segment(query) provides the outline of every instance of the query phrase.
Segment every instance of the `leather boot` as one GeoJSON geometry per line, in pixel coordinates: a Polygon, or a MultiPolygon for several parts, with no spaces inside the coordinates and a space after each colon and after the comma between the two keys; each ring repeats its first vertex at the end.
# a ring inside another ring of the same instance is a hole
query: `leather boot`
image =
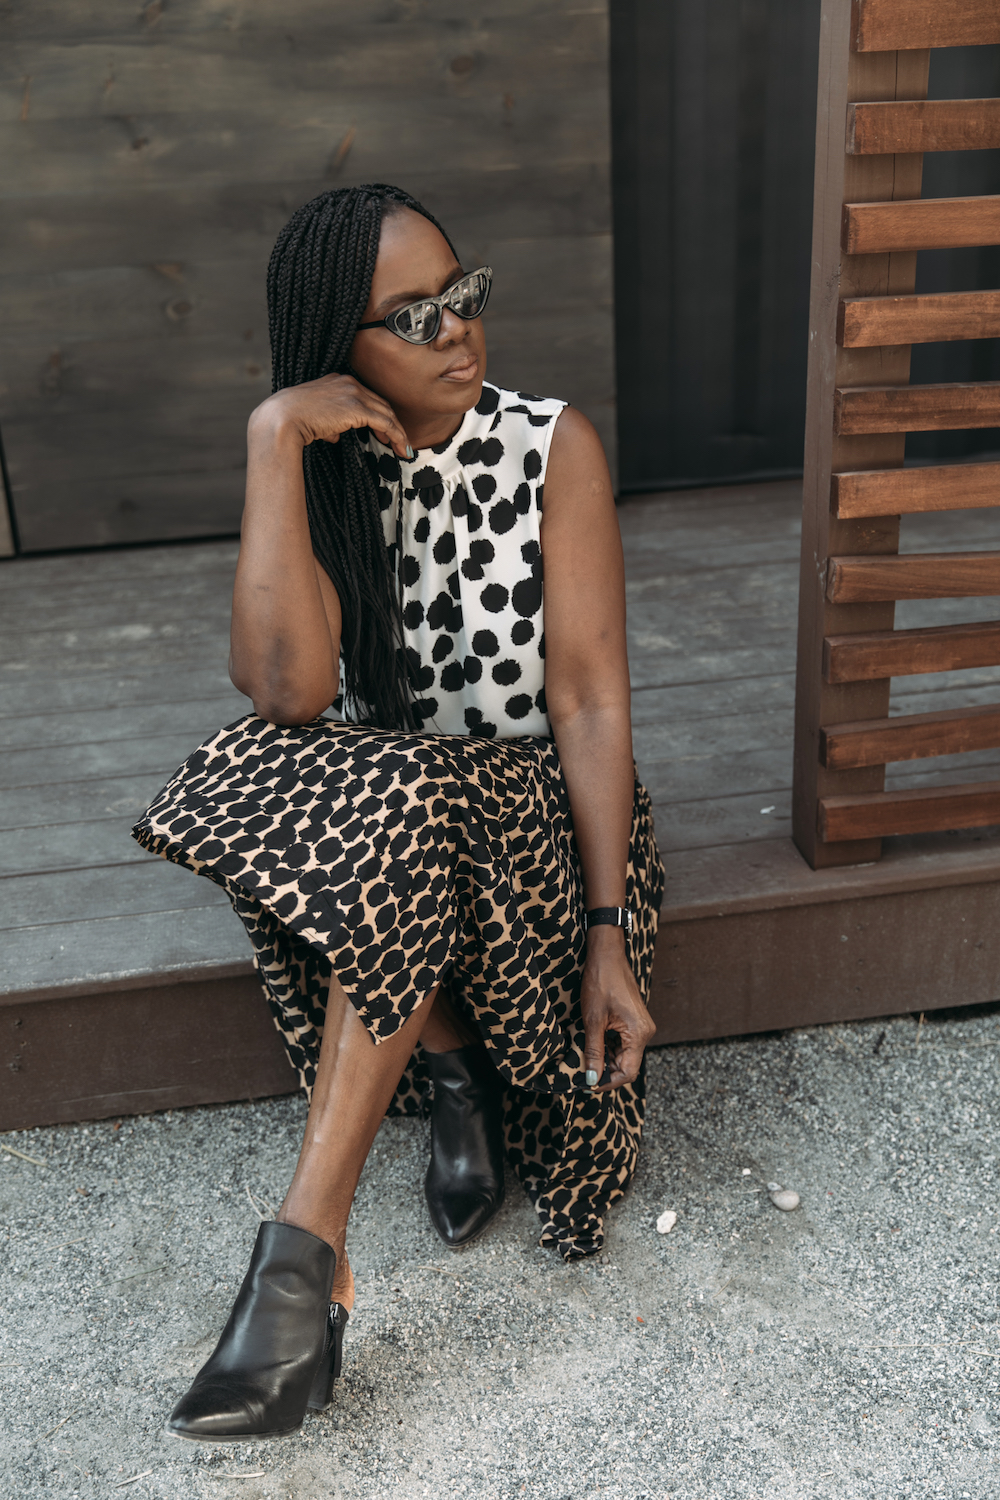
{"type": "Polygon", "coordinates": [[[165,1431],[180,1438],[208,1442],[229,1442],[284,1435],[301,1426],[307,1407],[320,1409],[329,1402],[340,1365],[343,1334],[348,1315],[344,1307],[329,1302],[336,1266],[336,1252],[325,1241],[302,1229],[271,1220],[260,1225],[250,1267],[215,1350],[169,1418],[165,1431]]]}
{"type": "Polygon", "coordinates": [[[425,1182],[425,1193],[433,1224],[446,1245],[456,1249],[480,1235],[500,1208],[505,1193],[501,1087],[500,1079],[482,1046],[473,1045],[443,1053],[425,1053],[435,1091],[431,1115],[432,1136],[431,1159],[425,1182]]]}

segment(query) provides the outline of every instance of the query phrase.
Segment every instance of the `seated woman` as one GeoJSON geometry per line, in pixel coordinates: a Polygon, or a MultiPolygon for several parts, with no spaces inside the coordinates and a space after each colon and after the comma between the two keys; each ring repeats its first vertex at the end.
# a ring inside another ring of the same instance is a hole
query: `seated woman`
{"type": "Polygon", "coordinates": [[[217,733],[175,775],[134,830],[141,845],[221,884],[245,923],[268,1003],[310,1101],[301,1157],[276,1221],[261,1224],[249,1271],[216,1349],[172,1414],[167,1429],[183,1439],[229,1441],[288,1433],[330,1400],[354,1286],[345,1241],[353,1193],[386,1109],[416,1112],[432,1092],[427,1206],[444,1243],[457,1248],[484,1230],[503,1201],[505,1156],[536,1206],[545,1243],[570,1261],[602,1247],[604,1214],[632,1177],[643,1117],[642,1053],[654,1030],[645,1007],[663,878],[647,798],[632,763],[622,552],[609,476],[600,442],[588,421],[563,403],[485,385],[484,311],[492,270],[464,271],[445,232],[417,202],[396,187],[370,185],[325,193],[297,211],[278,239],[267,274],[274,391],[250,416],[246,502],[233,605],[231,677],[257,711],[217,733]]]}

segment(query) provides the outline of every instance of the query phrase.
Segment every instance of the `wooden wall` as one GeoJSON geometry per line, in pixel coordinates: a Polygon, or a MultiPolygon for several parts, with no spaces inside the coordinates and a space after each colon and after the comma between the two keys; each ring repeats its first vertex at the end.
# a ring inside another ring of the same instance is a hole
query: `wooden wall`
{"type": "Polygon", "coordinates": [[[276,234],[294,207],[328,187],[368,180],[396,181],[418,195],[446,223],[467,263],[492,262],[497,276],[488,322],[492,379],[570,399],[595,420],[610,451],[614,432],[606,0],[187,0],[7,0],[0,17],[0,417],[16,518],[24,551],[211,535],[234,531],[241,512],[245,417],[269,389],[263,271],[276,234]]]}

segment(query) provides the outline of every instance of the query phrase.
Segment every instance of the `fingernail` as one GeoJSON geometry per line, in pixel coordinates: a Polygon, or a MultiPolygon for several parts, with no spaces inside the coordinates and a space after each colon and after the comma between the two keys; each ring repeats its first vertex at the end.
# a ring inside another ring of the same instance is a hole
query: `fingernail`
{"type": "Polygon", "coordinates": [[[598,1080],[598,1074],[596,1070],[588,1069],[585,1074],[585,1081],[587,1086],[592,1088],[597,1086],[598,1080]]]}
{"type": "Polygon", "coordinates": [[[408,443],[405,450],[407,458],[412,461],[415,455],[412,447],[408,443]]]}

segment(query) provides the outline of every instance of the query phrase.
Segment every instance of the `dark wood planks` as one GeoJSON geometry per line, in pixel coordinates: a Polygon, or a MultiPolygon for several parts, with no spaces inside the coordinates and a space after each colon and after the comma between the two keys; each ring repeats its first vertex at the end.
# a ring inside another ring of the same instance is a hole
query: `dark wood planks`
{"type": "Polygon", "coordinates": [[[990,826],[1000,823],[1000,781],[968,784],[951,788],[930,787],[909,791],[884,792],[863,796],[826,796],[819,803],[819,831],[824,841],[835,842],[990,826]]]}
{"type": "MultiPolygon", "coordinates": [[[[0,801],[4,884],[11,909],[37,888],[47,916],[76,914],[76,942],[65,947],[63,968],[52,966],[50,927],[18,945],[19,960],[55,987],[73,982],[73,970],[130,961],[123,937],[144,947],[150,966],[222,959],[231,964],[245,951],[241,933],[215,889],[150,858],[129,839],[128,828],[183,756],[216,727],[246,711],[247,702],[229,686],[225,666],[235,544],[228,542],[19,560],[5,569],[0,657],[9,667],[0,683],[0,774],[14,787],[0,801]],[[135,905],[161,909],[114,915],[119,891],[135,905]],[[130,898],[129,871],[141,880],[130,898]]],[[[787,832],[798,485],[793,482],[628,502],[619,511],[628,564],[629,616],[636,754],[655,798],[661,841],[668,851],[772,838],[787,832]]]]}
{"type": "Polygon", "coordinates": [[[969,292],[849,299],[840,303],[837,333],[838,343],[846,348],[1000,337],[1000,291],[969,292]]]}
{"type": "Polygon", "coordinates": [[[849,105],[847,113],[847,153],[853,155],[866,155],[1000,148],[1000,99],[982,99],[857,102],[849,105]]]}
{"type": "Polygon", "coordinates": [[[297,1075],[290,1069],[279,1035],[260,999],[260,986],[255,973],[80,995],[58,996],[44,1002],[15,1002],[3,1008],[5,1089],[0,1094],[0,1131],[21,1129],[30,1124],[107,1118],[199,1104],[293,1093],[298,1089],[297,1075]]]}
{"type": "Polygon", "coordinates": [[[867,603],[892,600],[972,597],[1000,594],[1000,552],[957,552],[917,555],[830,557],[826,594],[831,603],[867,603]]]}
{"type": "Polygon", "coordinates": [[[843,207],[842,248],[848,255],[866,255],[893,252],[995,245],[1000,243],[1000,195],[917,200],[902,202],[846,202],[843,207]]]}
{"type": "Polygon", "coordinates": [[[121,983],[130,973],[140,983],[181,968],[246,966],[246,940],[219,892],[143,852],[129,837],[130,826],[181,760],[213,730],[245,713],[250,705],[229,683],[226,667],[229,607],[237,546],[227,543],[17,560],[4,564],[0,633],[0,758],[2,853],[0,864],[5,989],[19,985],[33,993],[121,983]]]}
{"type": "MultiPolygon", "coordinates": [[[[5,975],[52,999],[6,995],[8,1017],[22,1019],[23,1065],[4,1094],[2,1126],[89,1117],[292,1089],[295,1084],[262,1001],[242,929],[213,886],[146,856],[128,838],[128,825],[163,782],[158,774],[74,780],[78,743],[129,754],[130,729],[145,744],[172,729],[196,742],[214,712],[231,720],[247,705],[226,687],[225,656],[234,546],[222,543],[23,560],[4,566],[0,601],[16,629],[0,639],[0,658],[23,669],[0,674],[0,730],[19,756],[32,747],[65,752],[64,779],[0,798],[0,852],[23,918],[36,906],[49,925],[4,930],[5,975]],[[198,1057],[176,1042],[198,1031],[198,1057]]],[[[663,1041],[929,1005],[946,990],[985,999],[998,993],[980,950],[944,954],[929,938],[965,915],[993,931],[999,839],[950,837],[945,848],[890,849],[882,864],[863,868],[811,872],[788,840],[798,485],[789,483],[630,501],[619,512],[626,555],[635,743],[640,773],[653,794],[658,838],[667,860],[668,888],[652,1001],[663,1041]],[[865,928],[867,946],[840,940],[865,928]]],[[[1000,672],[987,670],[947,684],[903,684],[894,704],[909,714],[998,699],[1000,672]]],[[[914,517],[912,541],[923,547],[983,544],[983,516],[914,517]]],[[[889,774],[893,787],[921,790],[938,771],[917,761],[889,774]]],[[[980,752],[971,773],[983,780],[999,776],[998,755],[980,752]]],[[[907,606],[926,624],[934,606],[907,606]]]]}
{"type": "Polygon", "coordinates": [[[994,507],[1000,505],[1000,463],[965,464],[932,466],[911,469],[875,470],[834,474],[831,480],[832,502],[837,519],[855,519],[864,517],[994,507]]]}
{"type": "Polygon", "coordinates": [[[929,627],[906,630],[828,637],[824,644],[824,678],[833,683],[892,678],[900,676],[961,670],[1000,664],[1000,620],[969,625],[929,627]]]}
{"type": "Polygon", "coordinates": [[[864,388],[841,388],[836,391],[834,410],[835,431],[841,435],[980,428],[1000,425],[1000,382],[982,382],[916,386],[875,386],[864,388]]]}
{"type": "Polygon", "coordinates": [[[820,737],[820,759],[830,769],[849,769],[864,766],[1000,748],[1000,705],[990,704],[968,710],[958,709],[822,727],[820,737]]]}
{"type": "Polygon", "coordinates": [[[379,13],[353,0],[328,7],[311,0],[235,12],[222,27],[209,0],[158,9],[155,26],[117,7],[49,9],[14,0],[0,19],[0,53],[17,58],[11,106],[0,128],[7,211],[0,213],[0,378],[4,385],[4,432],[23,538],[28,549],[234,532],[240,517],[246,416],[269,388],[264,273],[273,238],[296,206],[330,187],[366,180],[402,181],[447,224],[462,254],[493,263],[497,274],[487,326],[491,379],[563,395],[589,413],[614,457],[614,413],[606,7],[510,0],[497,10],[475,0],[456,18],[407,6],[379,13]]]}
{"type": "Polygon", "coordinates": [[[852,0],[851,48],[858,52],[883,52],[914,48],[951,47],[1000,43],[1000,20],[994,0],[852,0]]]}
{"type": "MultiPolygon", "coordinates": [[[[40,926],[10,926],[2,931],[5,961],[0,994],[28,992],[39,999],[63,994],[160,984],[171,976],[194,978],[247,974],[253,970],[245,931],[227,901],[222,905],[211,890],[205,889],[202,905],[174,907],[165,897],[149,912],[104,915],[73,921],[53,921],[40,926]]],[[[192,891],[198,892],[202,883],[197,876],[191,876],[192,891]]]]}
{"type": "Polygon", "coordinates": [[[190,878],[190,872],[161,860],[130,861],[127,856],[117,864],[104,866],[98,874],[94,867],[83,866],[78,869],[32,872],[4,880],[4,925],[35,931],[55,926],[101,921],[112,911],[116,919],[153,913],[194,911],[216,906],[228,910],[230,904],[224,892],[207,880],[190,878]]]}

